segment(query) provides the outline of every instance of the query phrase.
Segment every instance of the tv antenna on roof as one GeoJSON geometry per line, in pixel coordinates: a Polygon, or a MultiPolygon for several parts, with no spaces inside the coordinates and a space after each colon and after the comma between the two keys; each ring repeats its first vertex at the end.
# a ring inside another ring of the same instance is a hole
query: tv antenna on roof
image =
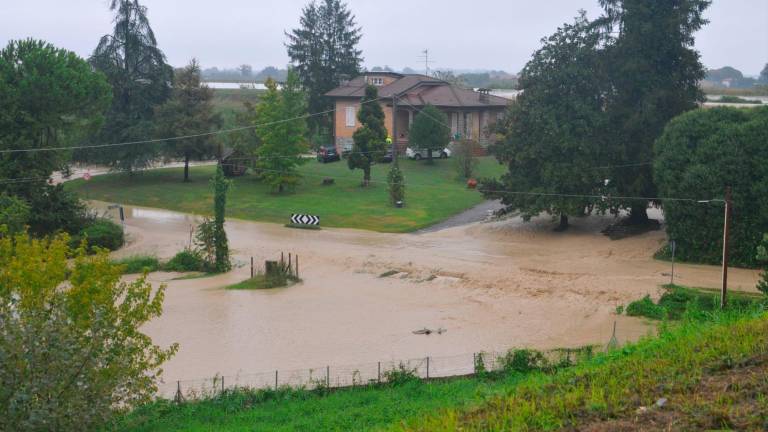
{"type": "Polygon", "coordinates": [[[419,58],[424,60],[425,68],[425,74],[426,76],[430,76],[429,71],[430,73],[430,69],[429,67],[430,63],[434,62],[429,60],[429,49],[426,49],[421,52],[422,54],[419,58]]]}

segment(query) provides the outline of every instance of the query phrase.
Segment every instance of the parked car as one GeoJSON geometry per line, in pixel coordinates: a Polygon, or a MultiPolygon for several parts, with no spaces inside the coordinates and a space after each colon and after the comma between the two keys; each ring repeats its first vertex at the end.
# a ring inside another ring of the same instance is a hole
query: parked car
{"type": "MultiPolygon", "coordinates": [[[[428,158],[428,149],[420,149],[406,148],[406,156],[411,159],[420,160],[424,158],[428,158]]],[[[445,147],[442,151],[432,150],[432,158],[439,158],[443,159],[447,158],[451,156],[451,150],[445,147]]]]}
{"type": "Polygon", "coordinates": [[[322,146],[317,153],[317,159],[319,162],[326,163],[330,162],[339,161],[341,158],[335,146],[322,146]]]}
{"type": "Polygon", "coordinates": [[[391,147],[387,149],[385,154],[379,159],[380,162],[385,163],[391,163],[393,160],[393,154],[392,149],[391,147]]]}

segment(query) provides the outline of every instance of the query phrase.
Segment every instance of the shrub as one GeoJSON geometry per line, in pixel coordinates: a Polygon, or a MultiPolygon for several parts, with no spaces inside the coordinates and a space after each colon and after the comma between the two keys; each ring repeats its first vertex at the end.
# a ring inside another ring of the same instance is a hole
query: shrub
{"type": "Polygon", "coordinates": [[[505,372],[517,372],[524,373],[547,368],[549,365],[547,360],[543,353],[535,350],[523,349],[511,350],[497,360],[505,372]]]}
{"type": "MultiPolygon", "coordinates": [[[[768,231],[768,145],[768,106],[749,110],[734,108],[721,108],[691,111],[672,120],[655,146],[654,177],[659,190],[659,196],[706,200],[723,198],[725,186],[733,187],[733,220],[731,231],[731,264],[755,268],[757,262],[755,251],[761,240],[761,234],[768,231]]],[[[683,261],[719,264],[722,258],[723,204],[716,202],[705,204],[688,201],[675,201],[665,200],[663,204],[668,235],[677,241],[676,257],[683,261]]]]}
{"type": "Polygon", "coordinates": [[[61,185],[55,186],[46,185],[41,192],[32,196],[29,201],[30,209],[30,216],[28,222],[30,233],[40,236],[51,234],[60,231],[64,231],[72,235],[76,235],[86,228],[95,219],[88,214],[85,204],[73,193],[64,190],[61,185]]]}
{"type": "MultiPolygon", "coordinates": [[[[757,249],[757,260],[764,264],[768,262],[768,234],[764,234],[763,239],[761,243],[757,249]]],[[[764,269],[761,274],[760,279],[756,288],[764,294],[768,296],[768,269],[764,269]]]]}
{"type": "Polygon", "coordinates": [[[123,267],[123,274],[132,274],[155,271],[160,268],[160,264],[158,258],[154,256],[144,255],[136,255],[113,261],[113,265],[118,265],[123,267]]]}
{"type": "Polygon", "coordinates": [[[124,232],[122,226],[108,219],[102,218],[97,218],[82,230],[72,240],[73,246],[78,244],[82,240],[86,240],[89,250],[92,251],[97,247],[113,251],[119,249],[125,242],[124,232]]]}
{"type": "Polygon", "coordinates": [[[162,266],[162,269],[166,271],[181,272],[190,272],[194,271],[207,272],[210,270],[210,266],[199,251],[187,248],[177,253],[171,260],[162,266]]]}
{"type": "Polygon", "coordinates": [[[402,171],[397,163],[393,163],[387,176],[388,191],[390,198],[390,203],[394,205],[398,202],[404,201],[405,197],[405,188],[404,177],[402,171]]]}
{"type": "Polygon", "coordinates": [[[643,299],[632,302],[626,307],[626,314],[629,316],[641,317],[639,316],[655,319],[663,319],[665,316],[665,309],[654,303],[648,294],[643,299]]]}
{"type": "Polygon", "coordinates": [[[475,152],[479,145],[475,140],[463,140],[456,143],[453,148],[453,152],[454,162],[459,178],[464,180],[471,179],[475,172],[478,162],[475,152]]]}
{"type": "Polygon", "coordinates": [[[391,385],[397,386],[420,381],[416,368],[411,368],[401,361],[398,366],[383,373],[386,382],[391,385]]]}

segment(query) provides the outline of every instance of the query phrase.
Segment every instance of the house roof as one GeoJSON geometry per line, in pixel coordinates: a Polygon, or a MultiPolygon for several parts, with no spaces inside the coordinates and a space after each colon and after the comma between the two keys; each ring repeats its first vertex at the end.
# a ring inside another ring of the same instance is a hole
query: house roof
{"type": "MultiPolygon", "coordinates": [[[[398,95],[398,99],[402,104],[418,107],[430,104],[441,107],[453,108],[498,107],[506,107],[511,101],[502,97],[486,94],[452,85],[445,81],[422,75],[407,75],[393,74],[401,77],[390,84],[378,87],[379,98],[390,98],[394,95],[398,95]]],[[[326,96],[334,98],[353,98],[358,99],[364,96],[366,84],[366,76],[380,75],[382,73],[372,73],[354,78],[347,83],[328,92],[326,96]]]]}

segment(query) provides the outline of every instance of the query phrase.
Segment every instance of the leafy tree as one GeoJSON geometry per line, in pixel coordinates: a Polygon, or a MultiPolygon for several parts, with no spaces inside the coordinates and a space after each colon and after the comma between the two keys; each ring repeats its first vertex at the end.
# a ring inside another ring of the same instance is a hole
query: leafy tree
{"type": "Polygon", "coordinates": [[[433,72],[433,76],[434,78],[448,82],[449,84],[461,87],[466,87],[467,85],[464,80],[462,75],[457,76],[451,71],[446,71],[438,70],[433,72]]]}
{"type": "Polygon", "coordinates": [[[275,82],[269,78],[266,84],[268,90],[255,110],[258,123],[262,125],[256,128],[256,132],[259,138],[259,145],[256,151],[257,158],[256,167],[261,170],[261,176],[277,193],[282,193],[285,189],[294,187],[301,179],[295,168],[308,160],[302,156],[308,149],[306,137],[307,128],[305,118],[301,118],[306,112],[305,94],[301,89],[297,74],[291,69],[282,90],[278,90],[275,82]]]}
{"type": "Polygon", "coordinates": [[[5,194],[0,194],[0,226],[4,226],[12,235],[24,231],[30,215],[30,209],[28,204],[23,200],[13,196],[5,194]]]}
{"type": "MultiPolygon", "coordinates": [[[[95,69],[104,73],[113,89],[112,105],[108,113],[107,121],[100,138],[103,142],[118,143],[145,140],[152,135],[155,108],[166,102],[171,95],[171,85],[173,78],[173,70],[166,62],[165,56],[157,46],[157,42],[148,20],[146,7],[140,5],[138,0],[111,0],[109,9],[116,12],[113,33],[102,37],[90,60],[95,69]]],[[[133,172],[152,164],[159,154],[160,147],[152,143],[107,147],[95,152],[79,155],[79,159],[93,157],[117,169],[133,172]]]]}
{"type": "Polygon", "coordinates": [[[543,45],[533,56],[520,75],[520,88],[524,90],[509,110],[506,119],[500,123],[502,138],[490,148],[499,161],[508,166],[508,172],[499,180],[483,180],[481,190],[487,198],[500,199],[509,211],[520,211],[525,220],[544,212],[560,217],[559,230],[567,228],[569,215],[582,215],[594,206],[594,199],[562,196],[567,195],[594,195],[601,183],[600,172],[593,169],[602,159],[600,134],[606,121],[604,110],[603,81],[600,73],[598,48],[600,36],[583,13],[571,24],[565,24],[551,36],[542,41],[543,45]]]}
{"type": "MultiPolygon", "coordinates": [[[[215,113],[212,103],[213,92],[209,87],[201,82],[199,63],[193,58],[186,67],[176,71],[171,99],[156,109],[155,118],[157,134],[161,137],[171,137],[193,135],[214,130],[221,125],[221,117],[215,113]]],[[[200,160],[208,158],[215,154],[215,147],[212,136],[198,137],[166,141],[165,155],[169,158],[182,158],[184,162],[184,182],[189,181],[189,160],[200,160]]]]}
{"type": "Polygon", "coordinates": [[[214,193],[214,219],[213,234],[215,250],[215,260],[214,267],[217,272],[222,273],[229,271],[231,266],[227,235],[224,226],[225,222],[226,204],[226,195],[230,185],[230,181],[225,177],[221,163],[218,163],[216,173],[212,180],[212,185],[214,193]]]}
{"type": "Polygon", "coordinates": [[[479,149],[479,144],[473,140],[462,140],[454,144],[453,151],[453,156],[455,163],[458,176],[462,179],[466,180],[472,178],[478,163],[477,157],[475,155],[476,149],[479,149]]]}
{"type": "Polygon", "coordinates": [[[119,407],[131,407],[148,402],[153,398],[161,371],[160,366],[177,351],[177,344],[162,349],[140,330],[143,325],[161,314],[165,287],[154,290],[143,276],[131,283],[121,281],[122,267],[112,264],[106,251],[88,256],[85,246],[72,251],[68,246],[69,238],[64,234],[41,240],[30,239],[25,233],[13,236],[0,234],[0,373],[0,406],[4,407],[0,421],[0,430],[51,430],[64,431],[99,430],[107,425],[119,407]]]}
{"type": "Polygon", "coordinates": [[[0,179],[25,179],[25,181],[0,183],[0,191],[17,196],[27,201],[42,193],[51,174],[65,165],[70,155],[65,151],[33,151],[55,148],[65,148],[76,144],[96,131],[103,121],[103,114],[110,104],[110,89],[103,74],[93,72],[89,64],[72,52],[57,48],[46,42],[28,39],[21,41],[10,41],[0,53],[0,150],[25,150],[25,152],[0,153],[0,179]]]}
{"type": "Polygon", "coordinates": [[[760,74],[759,81],[761,84],[768,85],[768,64],[767,62],[760,74]]]}
{"type": "Polygon", "coordinates": [[[447,115],[429,103],[414,117],[409,134],[411,144],[413,147],[427,150],[429,164],[433,164],[433,151],[440,152],[450,143],[450,129],[447,127],[448,123],[447,115]]]}
{"type": "Polygon", "coordinates": [[[398,163],[393,163],[390,168],[387,178],[389,197],[390,195],[390,202],[393,204],[404,201],[405,197],[405,180],[401,169],[400,168],[398,163]]]}
{"type": "MultiPolygon", "coordinates": [[[[698,83],[706,76],[698,53],[694,48],[694,33],[708,22],[702,17],[712,0],[685,0],[663,1],[633,0],[599,0],[605,12],[598,24],[605,28],[606,42],[603,64],[607,65],[611,91],[605,109],[610,115],[610,125],[606,130],[606,142],[614,143],[613,166],[650,161],[653,155],[653,144],[671,119],[684,112],[695,108],[705,99],[698,83]]],[[[651,197],[656,195],[656,188],[653,182],[651,165],[631,167],[618,167],[611,172],[610,178],[619,196],[638,197],[651,197]]],[[[629,223],[644,223],[648,221],[647,212],[648,202],[640,200],[615,201],[615,207],[630,209],[629,223]]]]}
{"type": "Polygon", "coordinates": [[[370,172],[372,163],[385,151],[387,131],[384,125],[384,113],[378,101],[378,91],[376,87],[369,84],[366,88],[357,117],[361,125],[353,134],[354,146],[347,159],[349,169],[363,169],[363,179],[362,186],[367,187],[370,182],[370,172]]]}
{"type": "Polygon", "coordinates": [[[696,203],[695,200],[722,199],[727,186],[733,189],[733,223],[731,227],[730,259],[734,266],[756,267],[755,251],[761,240],[761,233],[768,232],[768,146],[768,107],[747,110],[732,108],[720,108],[708,110],[697,110],[681,115],[670,122],[655,147],[654,177],[661,196],[690,199],[694,201],[680,201],[668,200],[663,203],[668,236],[677,242],[677,256],[682,260],[716,264],[722,261],[723,204],[715,202],[710,204],[696,203]]]}
{"type": "Polygon", "coordinates": [[[56,185],[50,185],[46,184],[29,199],[30,215],[28,221],[30,234],[41,236],[62,230],[68,233],[77,234],[93,221],[93,217],[89,215],[85,203],[79,199],[75,193],[65,190],[62,184],[56,185]]]}
{"type": "MultiPolygon", "coordinates": [[[[319,4],[313,0],[303,8],[299,27],[285,34],[288,39],[286,46],[291,61],[308,96],[307,109],[312,113],[326,112],[332,108],[332,102],[323,95],[338,86],[344,77],[354,77],[360,73],[363,52],[356,48],[362,35],[361,30],[355,22],[355,18],[342,0],[320,0],[319,4]]],[[[311,122],[311,130],[316,132],[323,128],[331,128],[331,115],[312,117],[311,122]]]]}

